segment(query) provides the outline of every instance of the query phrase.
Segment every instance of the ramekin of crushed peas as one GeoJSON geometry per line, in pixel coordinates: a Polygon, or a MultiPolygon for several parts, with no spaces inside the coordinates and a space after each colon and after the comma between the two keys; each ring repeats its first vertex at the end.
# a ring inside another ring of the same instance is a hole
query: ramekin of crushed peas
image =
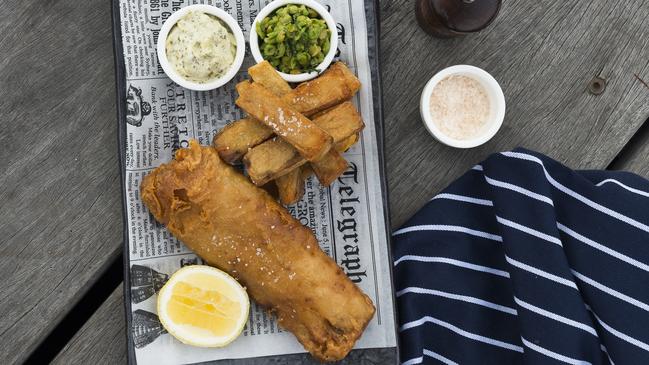
{"type": "Polygon", "coordinates": [[[311,0],[277,0],[272,2],[260,12],[255,20],[251,34],[250,42],[252,54],[258,63],[265,59],[278,70],[288,82],[301,82],[315,77],[322,71],[328,67],[335,55],[337,47],[337,37],[335,23],[326,9],[316,2],[311,0]]]}

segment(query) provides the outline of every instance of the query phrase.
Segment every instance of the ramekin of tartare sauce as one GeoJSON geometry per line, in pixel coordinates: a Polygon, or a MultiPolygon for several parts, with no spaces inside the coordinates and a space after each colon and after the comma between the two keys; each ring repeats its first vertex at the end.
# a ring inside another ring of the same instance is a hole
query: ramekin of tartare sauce
{"type": "Polygon", "coordinates": [[[420,103],[420,113],[426,127],[430,134],[439,141],[449,146],[459,148],[470,148],[479,146],[490,140],[498,131],[502,125],[506,108],[505,97],[497,81],[488,73],[480,68],[468,65],[457,65],[446,68],[434,75],[426,85],[422,93],[420,103]]]}
{"type": "Polygon", "coordinates": [[[244,59],[245,51],[245,40],[241,29],[234,18],[224,11],[214,6],[199,4],[185,7],[172,14],[165,22],[160,31],[157,43],[157,52],[159,63],[166,74],[179,85],[188,89],[200,91],[212,90],[222,86],[232,79],[240,69],[244,59]]]}

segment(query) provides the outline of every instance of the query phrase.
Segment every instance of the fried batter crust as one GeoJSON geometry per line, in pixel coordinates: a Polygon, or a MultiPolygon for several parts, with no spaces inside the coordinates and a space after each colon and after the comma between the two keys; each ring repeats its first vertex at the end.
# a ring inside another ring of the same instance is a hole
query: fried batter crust
{"type": "Polygon", "coordinates": [[[252,298],[277,316],[280,325],[290,331],[314,357],[323,361],[335,361],[344,358],[354,345],[373,316],[375,309],[371,299],[349,280],[337,264],[322,251],[310,229],[303,226],[269,195],[264,190],[257,187],[231,166],[223,162],[212,147],[202,147],[192,140],[189,148],[177,151],[175,160],[159,167],[144,178],[141,187],[142,200],[158,221],[166,225],[170,232],[211,265],[228,272],[244,285],[252,298]]]}

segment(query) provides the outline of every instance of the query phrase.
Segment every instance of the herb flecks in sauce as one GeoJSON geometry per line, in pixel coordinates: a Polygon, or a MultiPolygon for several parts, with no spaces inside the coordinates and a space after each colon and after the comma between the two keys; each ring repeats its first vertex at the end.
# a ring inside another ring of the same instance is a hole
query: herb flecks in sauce
{"type": "Polygon", "coordinates": [[[259,49],[264,59],[268,61],[279,71],[289,74],[296,74],[315,71],[316,66],[322,63],[330,48],[331,32],[326,23],[316,11],[303,5],[287,5],[277,9],[261,21],[256,23],[256,31],[259,37],[259,49]]]}
{"type": "Polygon", "coordinates": [[[217,17],[201,12],[190,12],[178,20],[171,30],[166,40],[166,52],[168,60],[174,69],[185,79],[199,83],[205,83],[223,76],[228,70],[234,61],[236,53],[236,41],[231,31],[217,17]]]}

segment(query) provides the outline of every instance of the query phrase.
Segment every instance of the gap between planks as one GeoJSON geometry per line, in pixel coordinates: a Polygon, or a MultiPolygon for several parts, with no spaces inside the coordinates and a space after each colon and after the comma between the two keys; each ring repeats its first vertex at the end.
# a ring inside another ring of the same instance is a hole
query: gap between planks
{"type": "Polygon", "coordinates": [[[97,280],[86,292],[81,298],[67,313],[29,356],[24,364],[41,364],[50,363],[90,318],[104,303],[111,294],[123,281],[123,254],[121,254],[110,263],[97,280]]]}
{"type": "MultiPolygon", "coordinates": [[[[606,170],[626,170],[630,165],[638,163],[637,159],[642,159],[642,155],[643,149],[649,145],[649,118],[638,129],[632,137],[627,143],[613,159],[607,167],[606,170]]],[[[642,174],[644,178],[649,178],[646,174],[642,174]]]]}

